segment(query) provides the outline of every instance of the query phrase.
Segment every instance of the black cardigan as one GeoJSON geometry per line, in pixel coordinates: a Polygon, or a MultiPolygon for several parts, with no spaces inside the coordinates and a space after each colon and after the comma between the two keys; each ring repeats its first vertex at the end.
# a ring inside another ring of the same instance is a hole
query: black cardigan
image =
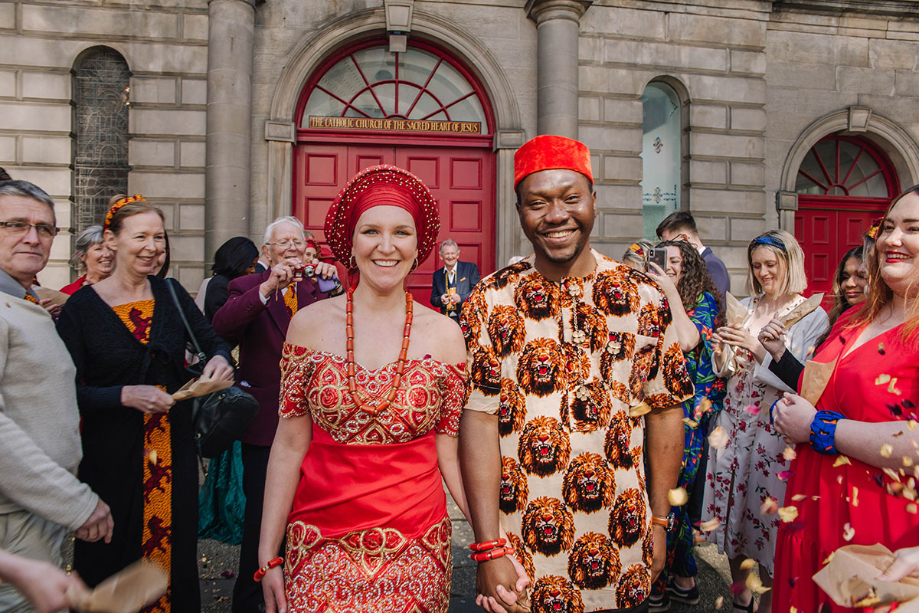
{"type": "MultiPolygon", "coordinates": [[[[170,394],[189,381],[191,375],[184,367],[186,343],[190,340],[164,280],[148,276],[155,302],[149,342],[145,345],[137,340],[107,303],[89,286],[80,289],[65,303],[57,323],[58,332],[70,352],[77,371],[77,400],[82,414],[121,409],[121,389],[126,385],[163,385],[170,394]]],[[[222,354],[231,364],[230,349],[213,330],[184,288],[176,283],[175,288],[184,312],[207,358],[222,354]]]]}

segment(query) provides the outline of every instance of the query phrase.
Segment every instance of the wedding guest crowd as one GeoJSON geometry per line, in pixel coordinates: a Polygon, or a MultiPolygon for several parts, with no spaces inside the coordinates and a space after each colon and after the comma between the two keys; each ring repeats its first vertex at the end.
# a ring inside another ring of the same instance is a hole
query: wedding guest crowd
{"type": "MultiPolygon", "coordinates": [[[[192,376],[186,367],[187,321],[204,352],[203,376],[234,382],[257,399],[261,408],[235,448],[213,462],[204,492],[226,485],[241,490],[242,546],[232,605],[233,613],[329,610],[445,613],[451,604],[451,528],[443,483],[472,528],[477,604],[490,612],[654,612],[702,604],[694,545],[704,539],[727,557],[732,583],[724,595],[733,613],[844,612],[811,579],[842,546],[880,544],[896,551],[880,580],[919,576],[919,516],[916,499],[919,314],[919,185],[898,196],[878,223],[837,264],[827,314],[807,291],[803,249],[789,232],[770,229],[746,246],[747,298],[734,299],[727,267],[702,240],[694,217],[675,211],[656,228],[660,243],[638,238],[616,262],[590,246],[598,206],[588,147],[572,139],[544,134],[525,143],[514,155],[516,212],[533,252],[480,279],[476,264],[461,262],[458,244],[441,235],[437,202],[421,178],[387,164],[360,170],[343,188],[328,212],[323,235],[345,279],[297,217],[281,217],[268,225],[261,248],[244,236],[229,240],[214,253],[213,275],[200,286],[197,304],[169,273],[169,248],[163,213],[140,195],[114,195],[103,223],[77,235],[72,263],[83,274],[61,292],[70,296],[61,310],[39,299],[34,286],[57,232],[53,199],[28,181],[0,181],[0,406],[0,611],[57,611],[142,557],[168,573],[168,591],[143,611],[198,611],[201,607],[196,561],[199,477],[191,402],[171,397],[192,376]],[[438,243],[443,266],[433,272],[431,297],[418,304],[405,286],[438,243]],[[66,574],[66,545],[73,536],[75,576],[66,574]]],[[[220,522],[222,498],[211,494],[201,516],[220,522]]]]}

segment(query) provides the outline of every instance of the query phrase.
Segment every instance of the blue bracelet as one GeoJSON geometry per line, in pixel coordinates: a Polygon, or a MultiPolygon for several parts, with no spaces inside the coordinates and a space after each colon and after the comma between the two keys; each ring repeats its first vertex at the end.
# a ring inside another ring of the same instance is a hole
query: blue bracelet
{"type": "Polygon", "coordinates": [[[781,396],[780,398],[773,402],[774,403],[770,406],[769,413],[769,420],[771,425],[774,425],[774,410],[777,404],[777,403],[783,399],[781,396]]]}
{"type": "Polygon", "coordinates": [[[835,435],[838,420],[845,419],[844,415],[838,412],[822,410],[817,412],[811,424],[810,444],[816,452],[827,455],[834,455],[838,453],[835,447],[835,435]]]}

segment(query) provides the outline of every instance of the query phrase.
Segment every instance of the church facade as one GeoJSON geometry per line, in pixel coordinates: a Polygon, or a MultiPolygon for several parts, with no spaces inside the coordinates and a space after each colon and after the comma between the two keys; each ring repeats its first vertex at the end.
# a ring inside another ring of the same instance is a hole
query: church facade
{"type": "MultiPolygon", "coordinates": [[[[743,293],[747,242],[765,229],[780,227],[793,232],[804,247],[813,289],[827,289],[838,259],[899,191],[919,182],[919,2],[884,0],[264,0],[0,0],[0,163],[13,177],[33,181],[54,196],[61,233],[41,282],[60,288],[76,276],[68,265],[73,233],[101,220],[109,195],[138,192],[165,210],[172,253],[171,274],[194,292],[215,249],[230,236],[249,235],[259,244],[265,227],[277,215],[296,214],[320,240],[327,207],[350,176],[368,164],[389,163],[406,167],[428,183],[441,206],[441,239],[453,238],[485,274],[529,251],[515,215],[513,151],[536,134],[553,133],[580,139],[591,148],[599,211],[592,242],[599,251],[616,258],[637,238],[652,236],[656,224],[672,210],[692,211],[705,241],[727,262],[736,293],[743,293]]],[[[434,258],[418,271],[411,285],[429,287],[434,258]]]]}

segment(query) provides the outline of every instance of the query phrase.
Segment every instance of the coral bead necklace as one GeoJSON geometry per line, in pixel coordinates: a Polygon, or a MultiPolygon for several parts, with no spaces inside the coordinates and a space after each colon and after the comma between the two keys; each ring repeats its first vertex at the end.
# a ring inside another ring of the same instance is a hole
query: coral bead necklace
{"type": "Polygon", "coordinates": [[[406,315],[402,343],[396,370],[396,376],[390,389],[385,399],[373,398],[365,402],[360,399],[357,393],[357,385],[355,379],[356,370],[354,356],[353,305],[354,286],[347,291],[346,314],[346,348],[347,352],[346,363],[348,387],[348,393],[351,400],[358,408],[373,411],[381,411],[387,408],[395,397],[402,380],[410,338],[413,314],[413,300],[411,292],[406,292],[406,315]]]}

